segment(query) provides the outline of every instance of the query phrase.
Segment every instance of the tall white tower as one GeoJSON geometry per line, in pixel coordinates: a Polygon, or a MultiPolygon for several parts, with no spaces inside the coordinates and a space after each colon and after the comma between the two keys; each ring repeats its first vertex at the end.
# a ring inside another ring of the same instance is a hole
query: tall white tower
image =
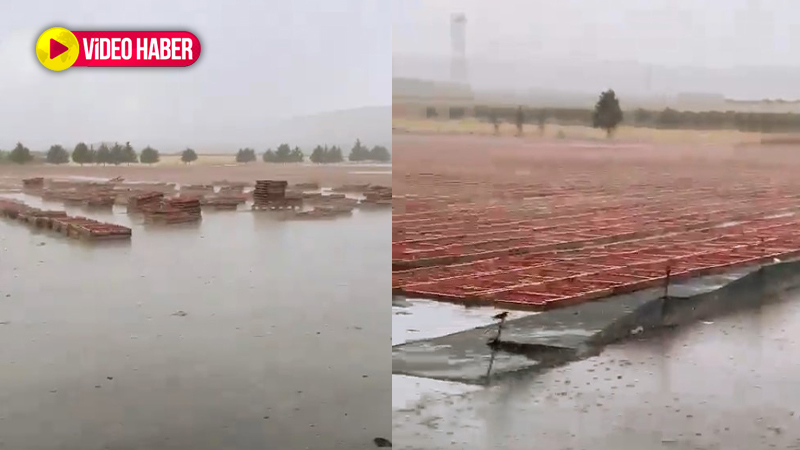
{"type": "Polygon", "coordinates": [[[456,13],[451,15],[451,21],[450,26],[451,30],[451,80],[455,82],[464,83],[468,83],[466,55],[466,45],[465,36],[466,18],[463,13],[456,13]]]}

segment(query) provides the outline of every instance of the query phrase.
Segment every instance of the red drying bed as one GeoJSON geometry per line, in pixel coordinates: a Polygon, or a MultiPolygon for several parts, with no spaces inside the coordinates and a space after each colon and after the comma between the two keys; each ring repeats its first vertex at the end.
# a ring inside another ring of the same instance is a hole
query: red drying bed
{"type": "Polygon", "coordinates": [[[710,229],[700,232],[689,232],[630,242],[584,248],[576,250],[495,258],[468,263],[398,271],[393,274],[393,288],[407,295],[445,299],[464,302],[492,302],[499,304],[540,309],[559,307],[593,299],[659,285],[664,279],[669,267],[671,276],[677,279],[725,271],[735,267],[766,262],[776,258],[783,259],[800,255],[800,220],[794,217],[760,219],[734,226],[710,229]]]}
{"type": "Polygon", "coordinates": [[[537,308],[551,308],[663,284],[668,266],[674,278],[692,277],[794,256],[800,249],[799,216],[779,216],[800,211],[800,179],[795,174],[800,167],[800,154],[790,151],[706,146],[687,148],[640,144],[635,149],[620,145],[526,142],[472,137],[400,138],[395,144],[406,157],[394,161],[393,191],[399,199],[393,212],[393,290],[410,295],[445,299],[466,303],[489,303],[537,308]]]}
{"type": "Polygon", "coordinates": [[[45,211],[28,206],[21,202],[0,199],[0,215],[10,218],[26,221],[29,225],[51,229],[67,236],[94,239],[130,239],[132,232],[130,228],[114,224],[106,223],[82,217],[69,217],[62,211],[45,211]]]}
{"type": "Polygon", "coordinates": [[[13,218],[15,217],[20,213],[32,210],[33,208],[30,207],[21,202],[16,201],[8,199],[0,199],[0,212],[5,216],[13,218]]]}
{"type": "Polygon", "coordinates": [[[61,232],[67,236],[92,239],[129,239],[133,233],[130,228],[114,224],[106,223],[82,217],[65,217],[63,218],[53,218],[51,227],[53,230],[61,232]]]}
{"type": "MultiPolygon", "coordinates": [[[[442,235],[421,239],[394,241],[393,246],[393,261],[395,265],[408,264],[427,265],[441,263],[443,258],[450,258],[447,262],[466,261],[516,252],[540,251],[550,249],[569,248],[620,241],[694,229],[720,226],[732,221],[756,219],[764,215],[764,208],[742,201],[740,205],[730,205],[726,210],[704,213],[687,214],[681,211],[675,217],[663,212],[658,219],[653,215],[636,215],[634,211],[626,217],[594,220],[586,218],[580,221],[570,218],[571,225],[544,226],[544,222],[538,223],[527,223],[527,228],[521,228],[518,221],[515,230],[508,230],[504,237],[498,237],[497,232],[442,235]]],[[[781,211],[799,208],[793,200],[775,200],[772,211],[781,211]]]]}

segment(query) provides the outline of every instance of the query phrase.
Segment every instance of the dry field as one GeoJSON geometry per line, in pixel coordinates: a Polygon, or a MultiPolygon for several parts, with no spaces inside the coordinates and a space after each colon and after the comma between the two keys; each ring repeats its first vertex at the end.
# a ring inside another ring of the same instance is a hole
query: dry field
{"type": "Polygon", "coordinates": [[[394,194],[406,197],[396,202],[393,218],[393,290],[410,296],[445,299],[470,304],[486,303],[538,309],[551,308],[662,284],[668,273],[673,278],[692,277],[800,255],[800,182],[800,152],[788,147],[763,148],[723,145],[670,145],[646,143],[550,141],[487,136],[394,134],[394,194]]]}
{"type": "MultiPolygon", "coordinates": [[[[689,130],[666,130],[636,127],[622,126],[616,132],[614,140],[620,142],[646,142],[664,144],[707,144],[722,145],[759,142],[762,136],[760,133],[747,133],[734,130],[711,130],[707,131],[689,130]]],[[[487,136],[496,134],[491,124],[473,119],[457,120],[429,120],[393,118],[393,127],[396,132],[418,134],[480,135],[487,136]]],[[[532,140],[580,140],[607,141],[605,131],[583,126],[567,126],[547,123],[543,136],[537,126],[529,124],[524,127],[525,139],[532,140]]],[[[513,124],[503,123],[500,128],[500,136],[515,136],[517,130],[513,124]]]]}

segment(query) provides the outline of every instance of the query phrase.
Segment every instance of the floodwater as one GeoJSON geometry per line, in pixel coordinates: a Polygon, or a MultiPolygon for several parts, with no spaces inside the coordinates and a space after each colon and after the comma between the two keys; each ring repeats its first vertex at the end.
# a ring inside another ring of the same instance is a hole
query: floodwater
{"type": "Polygon", "coordinates": [[[400,449],[525,450],[533,448],[546,450],[583,449],[635,450],[646,449],[800,449],[800,388],[800,357],[800,292],[787,293],[783,302],[708,322],[703,322],[607,347],[601,355],[535,376],[528,374],[487,388],[394,376],[395,382],[403,387],[402,401],[393,401],[394,445],[400,449]],[[416,396],[407,394],[416,388],[416,396]]]}
{"type": "MultiPolygon", "coordinates": [[[[36,232],[22,224],[0,220],[0,391],[0,449],[184,449],[188,450],[251,449],[372,449],[374,437],[391,437],[389,319],[386,303],[390,282],[390,211],[370,211],[331,221],[280,222],[269,218],[270,213],[232,212],[205,213],[200,227],[146,227],[136,222],[130,244],[89,245],[46,232],[36,232]]],[[[126,213],[87,214],[79,209],[66,210],[115,223],[129,224],[126,213]]]]}

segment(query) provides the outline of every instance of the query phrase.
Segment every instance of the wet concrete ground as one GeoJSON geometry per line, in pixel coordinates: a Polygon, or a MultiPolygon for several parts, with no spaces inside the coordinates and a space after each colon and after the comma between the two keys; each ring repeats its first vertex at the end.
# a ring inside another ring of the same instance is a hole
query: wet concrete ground
{"type": "Polygon", "coordinates": [[[480,450],[494,448],[514,450],[543,449],[725,449],[800,448],[800,390],[796,387],[800,374],[800,359],[795,357],[800,351],[800,291],[787,293],[785,301],[710,322],[702,322],[610,346],[601,355],[535,376],[521,376],[487,388],[423,380],[415,384],[414,379],[394,377],[400,399],[393,404],[394,443],[398,448],[431,450],[438,449],[480,450]]]}
{"type": "MultiPolygon", "coordinates": [[[[278,222],[268,218],[269,213],[233,212],[205,213],[200,227],[150,228],[136,223],[131,244],[87,245],[45,232],[37,234],[25,225],[0,220],[0,387],[0,448],[5,449],[316,449],[370,449],[376,436],[390,437],[389,317],[385,308],[386,287],[390,282],[389,243],[390,211],[375,211],[333,221],[278,222]]],[[[129,216],[122,211],[112,214],[87,214],[98,219],[127,225],[129,216]]],[[[87,215],[72,207],[66,210],[87,215]]]]}
{"type": "MultiPolygon", "coordinates": [[[[492,317],[503,310],[492,307],[482,307],[466,308],[462,305],[430,300],[418,299],[406,299],[398,297],[393,301],[392,332],[392,346],[407,342],[437,337],[495,323],[492,317]]],[[[530,312],[516,311],[509,311],[508,321],[535,314],[530,312]]]]}

